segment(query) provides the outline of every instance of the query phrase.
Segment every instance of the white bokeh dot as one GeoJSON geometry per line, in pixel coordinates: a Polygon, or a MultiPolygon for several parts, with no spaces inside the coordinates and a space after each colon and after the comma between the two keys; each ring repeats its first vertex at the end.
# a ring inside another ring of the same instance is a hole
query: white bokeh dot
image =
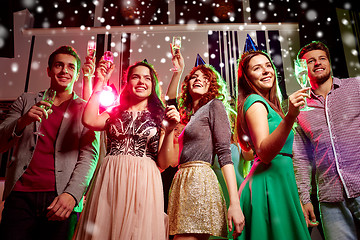
{"type": "Polygon", "coordinates": [[[38,70],[40,67],[40,63],[36,61],[33,61],[31,64],[31,68],[34,70],[38,70]]]}
{"type": "Polygon", "coordinates": [[[18,72],[19,68],[19,67],[18,63],[15,63],[15,62],[11,64],[11,71],[15,73],[18,72]]]}
{"type": "Polygon", "coordinates": [[[262,21],[266,20],[267,18],[267,13],[265,11],[261,10],[260,10],[256,12],[256,16],[257,20],[262,21]]]}
{"type": "Polygon", "coordinates": [[[43,11],[43,7],[42,6],[38,6],[36,9],[36,10],[38,13],[42,13],[43,11]]]}
{"type": "Polygon", "coordinates": [[[49,39],[46,41],[49,46],[53,46],[54,44],[54,42],[50,39],[49,39]]]}
{"type": "Polygon", "coordinates": [[[317,19],[318,15],[316,11],[314,10],[308,10],[306,13],[306,17],[308,21],[315,21],[317,19]]]}

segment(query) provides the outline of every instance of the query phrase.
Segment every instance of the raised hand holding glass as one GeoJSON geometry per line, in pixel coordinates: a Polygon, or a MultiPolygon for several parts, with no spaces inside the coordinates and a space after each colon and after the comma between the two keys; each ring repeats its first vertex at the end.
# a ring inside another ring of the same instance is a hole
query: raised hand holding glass
{"type": "MultiPolygon", "coordinates": [[[[172,46],[172,53],[174,56],[177,52],[178,51],[180,50],[181,46],[181,37],[177,36],[175,37],[173,37],[172,46]]],[[[174,72],[178,71],[177,67],[175,65],[174,67],[170,69],[170,70],[174,72]]]]}
{"type": "Polygon", "coordinates": [[[95,57],[96,49],[96,42],[92,40],[90,40],[89,42],[88,40],[87,52],[87,56],[93,58],[95,57]]]}
{"type": "MultiPolygon", "coordinates": [[[[307,63],[305,59],[296,59],[298,60],[294,60],[295,76],[296,79],[299,84],[300,84],[301,88],[304,88],[311,87],[309,80],[308,73],[307,63]]],[[[307,105],[307,101],[305,101],[305,105],[304,107],[299,110],[301,111],[308,111],[314,109],[307,105]]]]}

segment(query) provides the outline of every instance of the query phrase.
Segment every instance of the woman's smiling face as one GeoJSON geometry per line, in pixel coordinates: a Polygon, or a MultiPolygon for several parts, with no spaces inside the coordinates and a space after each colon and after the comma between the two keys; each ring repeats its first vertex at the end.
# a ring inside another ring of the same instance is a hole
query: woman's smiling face
{"type": "Polygon", "coordinates": [[[132,95],[137,98],[142,99],[147,98],[151,95],[152,91],[152,79],[150,73],[150,69],[144,66],[136,66],[132,71],[129,80],[128,85],[128,89],[131,95],[132,95]]]}
{"type": "Polygon", "coordinates": [[[261,93],[265,96],[267,96],[275,81],[275,72],[273,67],[270,61],[266,56],[262,55],[255,55],[249,62],[249,64],[246,72],[249,79],[254,85],[260,93],[261,93]]]}
{"type": "Polygon", "coordinates": [[[189,82],[189,92],[192,98],[194,99],[199,98],[208,92],[210,84],[210,81],[208,76],[204,74],[201,70],[197,70],[194,74],[191,75],[189,82]]]}

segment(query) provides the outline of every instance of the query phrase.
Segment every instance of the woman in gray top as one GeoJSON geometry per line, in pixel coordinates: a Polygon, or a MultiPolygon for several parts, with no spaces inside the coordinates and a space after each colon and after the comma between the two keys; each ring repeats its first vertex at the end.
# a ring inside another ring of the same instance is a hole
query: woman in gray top
{"type": "Polygon", "coordinates": [[[179,102],[182,123],[187,124],[179,139],[179,169],[174,178],[170,191],[168,212],[169,216],[170,235],[175,235],[175,239],[207,239],[211,236],[227,237],[227,221],[230,232],[235,225],[235,234],[240,234],[244,226],[244,218],[240,208],[234,169],[231,159],[230,142],[231,132],[228,117],[223,102],[226,102],[226,89],[220,76],[212,66],[206,65],[200,65],[193,68],[183,82],[182,91],[179,102]],[[215,174],[211,168],[216,154],[219,158],[219,162],[226,180],[230,198],[230,204],[227,215],[225,201],[215,174]]]}

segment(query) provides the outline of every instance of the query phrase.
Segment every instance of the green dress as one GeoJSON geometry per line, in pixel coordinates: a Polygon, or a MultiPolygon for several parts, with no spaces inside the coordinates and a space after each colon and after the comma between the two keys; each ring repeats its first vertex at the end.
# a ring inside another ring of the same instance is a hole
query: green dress
{"type": "MultiPolygon", "coordinates": [[[[292,152],[293,135],[292,131],[288,137],[285,144],[279,154],[272,160],[270,164],[264,164],[256,155],[251,171],[241,186],[239,191],[240,197],[240,205],[245,217],[245,227],[242,233],[238,239],[267,240],[265,239],[280,240],[296,240],[311,239],[309,234],[301,207],[296,184],[291,156],[292,152]]],[[[244,104],[244,111],[248,110],[250,106],[256,102],[262,102],[267,109],[268,113],[269,134],[273,132],[282,120],[279,114],[272,109],[265,99],[258,95],[253,94],[248,97],[244,104]]]]}

